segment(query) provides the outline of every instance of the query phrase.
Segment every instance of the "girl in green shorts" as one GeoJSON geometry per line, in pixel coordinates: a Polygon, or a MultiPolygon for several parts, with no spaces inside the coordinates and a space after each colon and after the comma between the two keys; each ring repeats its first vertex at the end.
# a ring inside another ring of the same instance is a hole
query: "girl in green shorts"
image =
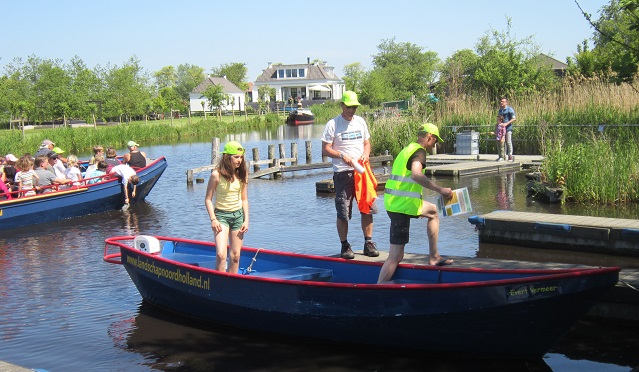
{"type": "Polygon", "coordinates": [[[215,235],[215,241],[217,249],[216,258],[216,270],[226,271],[227,247],[230,247],[230,261],[228,267],[228,273],[238,273],[240,256],[244,233],[248,232],[249,222],[249,209],[247,188],[248,184],[248,173],[244,155],[245,151],[239,142],[231,141],[226,144],[222,153],[222,157],[217,166],[212,172],[208,183],[205,200],[205,205],[211,221],[211,227],[215,235]],[[212,201],[215,195],[215,202],[212,201]]]}

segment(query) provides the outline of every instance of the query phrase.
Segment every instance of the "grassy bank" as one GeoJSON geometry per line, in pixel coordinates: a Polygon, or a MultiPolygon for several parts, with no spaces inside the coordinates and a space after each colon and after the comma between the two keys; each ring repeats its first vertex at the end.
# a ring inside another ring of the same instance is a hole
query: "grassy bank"
{"type": "Polygon", "coordinates": [[[184,140],[207,139],[214,137],[221,137],[227,134],[255,129],[276,127],[282,124],[284,117],[273,114],[263,116],[253,116],[246,120],[236,117],[234,123],[231,117],[224,117],[221,121],[214,118],[193,118],[190,125],[188,119],[174,119],[172,125],[170,120],[126,123],[112,126],[84,127],[79,128],[63,127],[52,129],[37,129],[25,131],[24,139],[20,130],[8,130],[0,132],[0,153],[5,154],[12,153],[19,156],[25,153],[35,153],[43,139],[50,139],[68,153],[76,153],[90,151],[94,145],[100,144],[104,146],[123,147],[130,140],[150,144],[184,140]]]}

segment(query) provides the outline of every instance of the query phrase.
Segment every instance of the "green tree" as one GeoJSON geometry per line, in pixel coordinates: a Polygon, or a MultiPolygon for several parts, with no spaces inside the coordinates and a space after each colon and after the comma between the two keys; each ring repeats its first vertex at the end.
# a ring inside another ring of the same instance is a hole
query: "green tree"
{"type": "Polygon", "coordinates": [[[388,80],[383,70],[373,70],[368,73],[361,86],[360,102],[368,105],[372,107],[376,107],[380,106],[382,102],[392,101],[398,99],[394,95],[393,90],[388,88],[388,80]]]}
{"type": "Polygon", "coordinates": [[[223,64],[218,67],[213,67],[212,70],[213,75],[220,76],[226,76],[227,81],[228,80],[244,91],[248,88],[248,83],[246,82],[247,76],[248,71],[245,63],[234,62],[236,63],[229,63],[223,64]]]}
{"type": "Polygon", "coordinates": [[[473,85],[473,81],[472,77],[477,67],[479,56],[473,51],[469,49],[462,49],[454,53],[444,61],[440,71],[440,80],[437,89],[439,95],[443,95],[443,93],[447,93],[449,97],[455,99],[460,97],[465,93],[472,91],[473,85]]]}
{"type": "Polygon", "coordinates": [[[74,56],[66,68],[67,73],[71,79],[71,92],[68,103],[70,107],[70,116],[74,117],[87,119],[92,118],[92,114],[97,114],[102,102],[100,94],[102,90],[102,83],[94,71],[90,70],[81,58],[74,56]]]}
{"type": "Polygon", "coordinates": [[[362,88],[363,82],[366,78],[367,72],[360,62],[356,62],[344,66],[344,75],[343,80],[345,81],[346,89],[360,93],[362,88]]]}
{"type": "Polygon", "coordinates": [[[593,36],[594,46],[591,56],[582,56],[580,51],[574,59],[578,70],[587,70],[586,66],[582,68],[579,64],[580,59],[592,58],[592,62],[596,71],[607,75],[609,70],[615,74],[609,76],[613,82],[631,82],[636,74],[639,61],[639,14],[637,10],[639,6],[639,0],[611,0],[610,4],[602,7],[600,19],[593,21],[591,15],[587,13],[577,4],[585,17],[596,31],[593,36]]]}
{"type": "Polygon", "coordinates": [[[121,67],[114,67],[109,69],[105,77],[106,89],[106,101],[104,105],[108,117],[120,117],[125,116],[126,120],[130,121],[133,116],[137,116],[145,114],[145,101],[152,96],[147,84],[148,79],[141,67],[137,58],[133,57],[121,67]]]}
{"type": "Polygon", "coordinates": [[[275,94],[275,88],[272,88],[267,85],[263,85],[258,88],[258,105],[260,114],[269,111],[269,103],[273,98],[275,94]]]}
{"type": "Polygon", "coordinates": [[[189,95],[198,84],[202,83],[206,79],[206,75],[204,73],[204,69],[198,66],[187,64],[180,64],[177,69],[177,79],[175,87],[176,91],[183,100],[189,100],[189,95]]]}
{"type": "Polygon", "coordinates": [[[172,66],[165,66],[158,71],[153,74],[155,81],[156,89],[160,90],[163,88],[176,86],[178,80],[177,73],[176,69],[172,66]]]}
{"type": "MultiPolygon", "coordinates": [[[[405,42],[396,42],[394,37],[393,39],[382,40],[378,47],[379,53],[373,56],[373,71],[379,73],[376,78],[381,78],[385,80],[387,84],[387,88],[391,93],[392,99],[411,99],[413,96],[418,99],[425,99],[430,91],[429,87],[434,82],[438,65],[440,61],[435,52],[429,51],[423,51],[423,48],[411,43],[405,42]]],[[[386,97],[390,94],[384,94],[386,97]]]]}
{"type": "Polygon", "coordinates": [[[531,36],[520,40],[514,39],[511,35],[512,21],[507,17],[507,27],[505,32],[493,30],[480,38],[476,46],[476,50],[479,57],[473,78],[474,82],[480,90],[486,91],[491,99],[501,96],[512,96],[538,92],[547,89],[555,89],[557,80],[552,71],[550,66],[543,63],[540,57],[539,47],[533,41],[531,36]]]}
{"type": "Polygon", "coordinates": [[[215,106],[218,116],[221,116],[221,107],[224,102],[226,102],[226,95],[223,91],[223,87],[220,85],[212,84],[208,86],[202,94],[207,100],[209,110],[212,110],[215,106]]]}
{"type": "Polygon", "coordinates": [[[182,112],[186,109],[183,104],[184,102],[176,91],[171,87],[166,87],[161,89],[158,93],[158,97],[160,98],[163,105],[161,112],[166,112],[172,110],[178,110],[182,112]]]}
{"type": "Polygon", "coordinates": [[[66,119],[70,112],[70,104],[72,96],[72,80],[65,70],[60,66],[58,61],[44,60],[38,68],[38,80],[34,83],[34,88],[37,93],[37,102],[35,102],[42,120],[51,119],[62,118],[66,119]]]}

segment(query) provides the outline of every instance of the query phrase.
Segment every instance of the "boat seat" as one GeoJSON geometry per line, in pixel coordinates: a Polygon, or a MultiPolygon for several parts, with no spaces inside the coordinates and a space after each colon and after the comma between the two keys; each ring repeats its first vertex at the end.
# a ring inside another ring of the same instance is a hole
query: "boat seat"
{"type": "Polygon", "coordinates": [[[294,267],[262,272],[253,272],[249,275],[259,277],[286,280],[313,281],[328,281],[332,278],[333,272],[332,270],[328,269],[317,268],[304,266],[297,266],[299,267],[294,267]]]}
{"type": "MultiPolygon", "coordinates": [[[[161,257],[171,260],[192,265],[197,266],[203,266],[203,264],[211,261],[211,260],[215,261],[215,255],[190,254],[186,253],[177,253],[167,252],[169,253],[162,252],[161,257]]],[[[208,267],[207,265],[203,267],[208,267]]]]}

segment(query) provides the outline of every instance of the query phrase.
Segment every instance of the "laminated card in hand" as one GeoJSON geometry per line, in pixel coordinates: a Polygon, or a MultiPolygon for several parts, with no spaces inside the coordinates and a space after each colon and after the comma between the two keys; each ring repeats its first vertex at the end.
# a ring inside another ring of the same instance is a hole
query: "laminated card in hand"
{"type": "Polygon", "coordinates": [[[445,216],[452,216],[465,213],[472,212],[472,208],[470,199],[468,191],[466,187],[454,190],[452,199],[446,201],[444,197],[440,195],[437,201],[437,207],[440,213],[445,216]]]}

